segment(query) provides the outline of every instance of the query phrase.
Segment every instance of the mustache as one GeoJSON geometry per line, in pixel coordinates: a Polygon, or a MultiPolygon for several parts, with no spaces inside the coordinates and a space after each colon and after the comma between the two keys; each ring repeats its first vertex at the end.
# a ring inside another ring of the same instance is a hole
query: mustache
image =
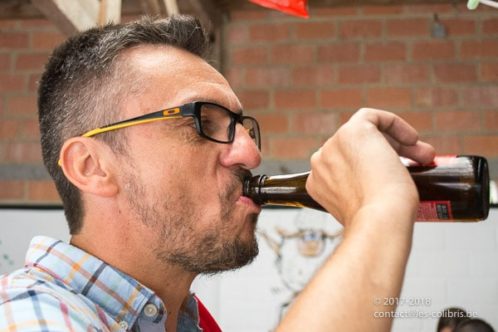
{"type": "Polygon", "coordinates": [[[241,190],[245,179],[252,177],[252,173],[248,170],[241,167],[236,167],[238,168],[233,169],[232,173],[234,177],[234,181],[231,182],[222,196],[225,200],[229,201],[235,197],[237,197],[236,194],[241,193],[241,190]]]}

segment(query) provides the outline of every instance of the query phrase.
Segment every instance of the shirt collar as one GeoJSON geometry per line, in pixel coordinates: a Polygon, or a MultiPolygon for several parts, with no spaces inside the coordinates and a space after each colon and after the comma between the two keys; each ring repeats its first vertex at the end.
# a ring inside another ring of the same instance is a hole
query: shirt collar
{"type": "MultiPolygon", "coordinates": [[[[65,284],[75,292],[83,295],[101,308],[117,322],[131,327],[143,313],[145,306],[152,304],[157,308],[157,315],[145,317],[156,322],[165,320],[166,311],[160,298],[151,290],[144,286],[134,279],[109,265],[97,258],[76,247],[58,240],[42,236],[37,236],[32,240],[26,256],[26,267],[34,266],[44,271],[65,284]]],[[[151,311],[145,310],[145,314],[151,311]]]]}

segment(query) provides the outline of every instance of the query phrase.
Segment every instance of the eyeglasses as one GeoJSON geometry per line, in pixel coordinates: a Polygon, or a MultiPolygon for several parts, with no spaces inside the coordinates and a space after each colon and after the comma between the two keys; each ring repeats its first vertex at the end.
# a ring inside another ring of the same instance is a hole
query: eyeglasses
{"type": "Polygon", "coordinates": [[[193,117],[197,132],[200,136],[212,141],[226,144],[233,143],[235,136],[236,124],[240,122],[260,150],[260,132],[257,120],[251,117],[235,113],[224,107],[214,103],[197,101],[185,104],[181,106],[162,110],[118,122],[88,131],[81,136],[86,137],[92,137],[99,134],[132,126],[157,121],[186,117],[193,117]]]}

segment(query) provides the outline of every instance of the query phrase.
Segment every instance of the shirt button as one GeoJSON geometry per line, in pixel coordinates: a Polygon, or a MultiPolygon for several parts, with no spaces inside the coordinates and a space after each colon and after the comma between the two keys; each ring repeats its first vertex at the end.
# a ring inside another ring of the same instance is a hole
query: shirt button
{"type": "Polygon", "coordinates": [[[144,313],[147,317],[151,318],[155,317],[158,313],[158,309],[157,308],[154,304],[150,303],[144,307],[144,313]]]}
{"type": "Polygon", "coordinates": [[[119,325],[122,330],[127,330],[128,328],[128,323],[126,321],[123,321],[119,322],[119,325]]]}

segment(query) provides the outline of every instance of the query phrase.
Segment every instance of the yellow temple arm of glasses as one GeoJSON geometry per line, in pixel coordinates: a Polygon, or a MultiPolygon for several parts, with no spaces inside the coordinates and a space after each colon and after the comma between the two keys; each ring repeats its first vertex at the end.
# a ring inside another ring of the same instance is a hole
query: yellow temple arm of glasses
{"type": "Polygon", "coordinates": [[[172,116],[156,118],[139,120],[127,122],[110,126],[106,127],[98,128],[91,130],[81,135],[83,137],[90,137],[103,133],[128,127],[136,125],[148,123],[158,121],[166,120],[175,118],[179,118],[182,116],[180,115],[176,116],[172,116]]]}

